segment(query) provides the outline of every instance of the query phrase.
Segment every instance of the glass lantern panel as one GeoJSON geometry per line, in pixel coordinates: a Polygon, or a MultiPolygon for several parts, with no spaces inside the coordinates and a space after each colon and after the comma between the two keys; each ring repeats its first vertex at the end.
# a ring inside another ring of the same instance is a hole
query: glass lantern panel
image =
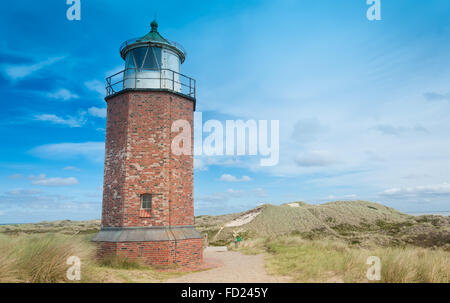
{"type": "Polygon", "coordinates": [[[134,49],[132,51],[135,61],[136,65],[139,71],[141,69],[147,52],[147,47],[142,47],[134,49]]]}
{"type": "Polygon", "coordinates": [[[150,47],[148,50],[146,57],[144,62],[143,69],[148,70],[160,70],[161,64],[161,48],[157,47],[150,47]]]}
{"type": "Polygon", "coordinates": [[[129,52],[126,57],[126,63],[125,68],[127,69],[131,68],[135,68],[136,66],[134,62],[133,55],[132,57],[132,52],[129,52]]]}

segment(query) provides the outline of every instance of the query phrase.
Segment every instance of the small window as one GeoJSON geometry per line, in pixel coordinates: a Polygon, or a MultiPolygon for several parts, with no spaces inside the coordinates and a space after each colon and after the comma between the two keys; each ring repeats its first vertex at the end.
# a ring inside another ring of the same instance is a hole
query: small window
{"type": "Polygon", "coordinates": [[[144,209],[151,209],[152,203],[152,195],[150,194],[142,194],[141,197],[141,208],[144,209]]]}

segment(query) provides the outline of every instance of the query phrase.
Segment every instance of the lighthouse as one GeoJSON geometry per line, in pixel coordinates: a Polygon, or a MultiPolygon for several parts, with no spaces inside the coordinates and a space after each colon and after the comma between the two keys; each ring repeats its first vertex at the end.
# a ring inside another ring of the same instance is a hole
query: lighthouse
{"type": "Polygon", "coordinates": [[[174,121],[181,120],[187,121],[193,130],[193,114],[196,102],[195,80],[181,73],[180,67],[186,58],[186,53],[182,46],[163,37],[158,31],[158,24],[153,20],[149,33],[141,37],[125,41],[120,48],[120,54],[124,61],[124,69],[106,79],[106,93],[107,113],[102,213],[101,230],[93,240],[97,245],[97,254],[99,258],[114,255],[125,257],[132,260],[138,259],[150,265],[175,265],[185,266],[202,263],[203,248],[201,235],[194,227],[193,190],[193,154],[174,154],[171,150],[171,142],[178,133],[170,131],[174,121]]]}

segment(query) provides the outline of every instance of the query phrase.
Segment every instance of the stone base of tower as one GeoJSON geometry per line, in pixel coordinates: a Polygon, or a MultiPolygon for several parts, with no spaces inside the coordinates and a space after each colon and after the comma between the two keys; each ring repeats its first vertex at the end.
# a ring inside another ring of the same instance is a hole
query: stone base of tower
{"type": "Polygon", "coordinates": [[[103,228],[93,240],[97,245],[97,257],[100,259],[110,256],[120,256],[125,257],[130,260],[138,260],[149,265],[165,266],[176,265],[183,266],[198,265],[202,263],[203,259],[203,240],[201,236],[193,227],[187,226],[181,227],[159,227],[137,228],[103,228]]]}

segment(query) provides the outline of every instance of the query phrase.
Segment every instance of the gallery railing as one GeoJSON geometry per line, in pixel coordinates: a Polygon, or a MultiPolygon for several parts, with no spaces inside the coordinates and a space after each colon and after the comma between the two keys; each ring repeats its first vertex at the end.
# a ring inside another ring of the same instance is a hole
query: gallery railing
{"type": "Polygon", "coordinates": [[[125,89],[142,89],[146,88],[157,89],[165,89],[185,95],[190,97],[195,98],[196,94],[196,83],[195,79],[169,69],[156,69],[134,68],[127,68],[106,78],[106,95],[109,96],[119,92],[125,89]]]}

